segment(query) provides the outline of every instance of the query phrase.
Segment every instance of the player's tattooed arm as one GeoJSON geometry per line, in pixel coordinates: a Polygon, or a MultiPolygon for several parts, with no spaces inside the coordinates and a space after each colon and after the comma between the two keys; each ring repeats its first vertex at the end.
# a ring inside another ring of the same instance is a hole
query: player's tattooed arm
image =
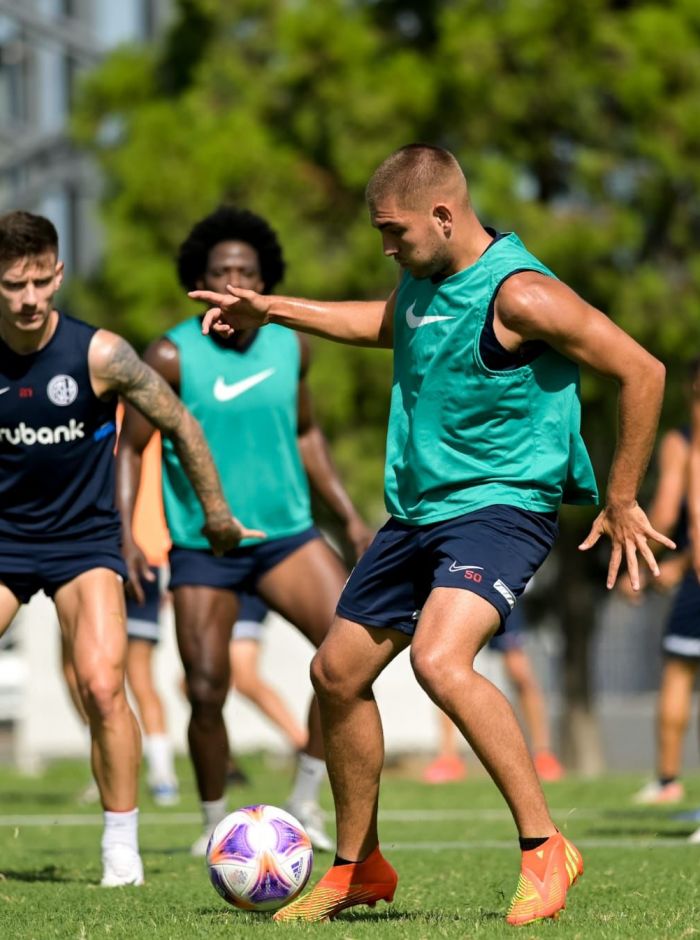
{"type": "Polygon", "coordinates": [[[202,505],[206,520],[204,532],[215,552],[221,553],[235,547],[242,538],[261,537],[263,533],[247,529],[232,516],[224,496],[216,467],[199,423],[184,406],[162,377],[143,361],[122,337],[101,329],[94,336],[89,349],[89,363],[92,385],[96,395],[103,398],[111,393],[119,394],[171,440],[182,465],[202,505]]]}

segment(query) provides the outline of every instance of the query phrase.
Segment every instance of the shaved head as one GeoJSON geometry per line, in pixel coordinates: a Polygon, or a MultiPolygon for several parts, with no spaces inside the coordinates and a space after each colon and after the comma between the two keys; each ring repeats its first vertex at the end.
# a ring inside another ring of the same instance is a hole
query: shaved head
{"type": "Polygon", "coordinates": [[[366,197],[370,210],[381,200],[391,198],[407,208],[420,208],[425,202],[435,198],[460,201],[467,205],[469,201],[466,180],[456,158],[447,150],[430,145],[417,143],[405,146],[394,152],[382,162],[370,179],[366,189],[366,197]]]}

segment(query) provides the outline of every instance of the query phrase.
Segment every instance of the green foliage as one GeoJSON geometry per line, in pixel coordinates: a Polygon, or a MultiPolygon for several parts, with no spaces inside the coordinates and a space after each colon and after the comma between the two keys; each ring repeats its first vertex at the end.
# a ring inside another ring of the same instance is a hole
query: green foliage
{"type": "MultiPolygon", "coordinates": [[[[693,257],[700,224],[700,12],[692,0],[630,4],[601,0],[566,5],[557,0],[450,0],[417,3],[398,0],[186,0],[180,0],[177,22],[158,48],[117,53],[87,79],[75,119],[76,138],[97,156],[106,177],[103,207],[107,241],[104,265],[78,296],[90,315],[125,331],[139,346],[192,309],[174,279],[173,256],[191,224],[222,200],[235,201],[269,217],[279,231],[289,262],[286,292],[337,298],[386,296],[392,285],[392,272],[367,221],[362,188],[373,168],[391,149],[413,139],[429,140],[451,147],[465,166],[480,217],[502,228],[513,229],[568,283],[636,336],[669,365],[668,424],[683,419],[677,375],[700,345],[699,264],[693,257]]],[[[376,513],[390,364],[380,354],[318,344],[312,379],[319,411],[347,477],[363,475],[361,500],[376,513]]],[[[614,399],[607,381],[585,378],[586,428],[603,482],[613,445],[614,399]]]]}

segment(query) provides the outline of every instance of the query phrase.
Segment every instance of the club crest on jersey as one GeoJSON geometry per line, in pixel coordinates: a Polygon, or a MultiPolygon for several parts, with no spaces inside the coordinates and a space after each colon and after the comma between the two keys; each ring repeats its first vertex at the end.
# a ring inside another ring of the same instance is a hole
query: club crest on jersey
{"type": "Polygon", "coordinates": [[[78,391],[78,384],[72,376],[65,374],[60,374],[53,377],[49,382],[47,386],[47,393],[48,397],[52,403],[58,406],[67,406],[73,403],[77,397],[78,391]]]}

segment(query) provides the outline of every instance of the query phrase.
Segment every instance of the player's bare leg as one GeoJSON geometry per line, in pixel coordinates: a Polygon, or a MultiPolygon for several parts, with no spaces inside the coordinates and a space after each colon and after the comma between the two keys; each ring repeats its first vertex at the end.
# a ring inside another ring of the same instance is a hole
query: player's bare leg
{"type": "Polygon", "coordinates": [[[520,727],[508,701],[494,685],[473,669],[474,657],[499,626],[498,613],[486,600],[466,590],[435,588],[423,608],[411,649],[411,660],[416,677],[429,696],[452,718],[488,771],[509,805],[521,839],[542,841],[535,851],[524,850],[520,882],[508,916],[510,923],[525,923],[544,917],[555,916],[565,905],[566,891],[583,870],[580,855],[558,832],[552,820],[520,727]]]}
{"type": "Polygon", "coordinates": [[[664,664],[659,696],[657,724],[658,758],[658,775],[661,780],[679,776],[681,770],[683,742],[691,718],[692,693],[698,666],[697,661],[668,657],[664,664]]]}
{"type": "MultiPolygon", "coordinates": [[[[299,629],[316,648],[324,639],[332,622],[338,600],[348,574],[340,559],[322,538],[318,538],[305,543],[264,575],[257,584],[257,590],[265,601],[299,629]]],[[[315,848],[327,851],[332,850],[333,842],[325,829],[323,817],[318,800],[319,789],[325,777],[323,737],[317,699],[315,695],[310,705],[308,723],[308,741],[300,755],[294,787],[285,807],[303,823],[315,848]]]]}
{"type": "Polygon", "coordinates": [[[0,581],[0,637],[4,633],[16,615],[21,605],[18,599],[10,589],[0,581]]]}
{"type": "Polygon", "coordinates": [[[144,734],[144,750],[148,771],[148,783],[154,800],[159,806],[175,805],[179,800],[177,779],[175,774],[172,745],[168,737],[163,704],[154,682],[153,669],[153,656],[155,644],[146,639],[132,637],[128,639],[126,671],[128,684],[135,699],[144,734]]]}
{"type": "Polygon", "coordinates": [[[347,907],[393,899],[397,880],[396,873],[380,854],[377,826],[379,785],[384,756],[384,742],[380,717],[372,687],[377,675],[410,643],[410,638],[394,630],[368,628],[337,617],[312,664],[312,678],[320,701],[329,775],[335,803],[338,857],[355,864],[333,866],[312,891],[274,915],[277,921],[295,920],[314,921],[331,918],[347,907]]]}
{"type": "Polygon", "coordinates": [[[234,689],[250,701],[272,722],[279,728],[296,750],[305,748],[308,738],[308,732],[299,723],[275,688],[265,681],[260,674],[259,663],[261,643],[253,638],[235,639],[230,644],[231,675],[234,689]]]}
{"type": "Polygon", "coordinates": [[[105,813],[105,829],[102,840],[104,872],[102,883],[106,886],[143,883],[143,870],[138,852],[137,829],[137,792],[140,755],[140,735],[137,723],[126,697],[124,682],[126,653],[126,619],[122,581],[114,571],[97,567],[82,574],[60,587],[54,598],[68,656],[73,664],[78,691],[89,724],[92,742],[92,765],[105,813]]]}
{"type": "Polygon", "coordinates": [[[228,646],[231,630],[238,611],[238,600],[232,592],[203,586],[180,586],[173,591],[178,646],[185,672],[186,691],[192,709],[188,731],[189,746],[200,796],[203,801],[219,800],[224,794],[228,748],[228,740],[223,712],[230,681],[228,646]]]}
{"type": "Polygon", "coordinates": [[[185,687],[191,710],[188,732],[189,751],[192,760],[204,818],[204,831],[192,846],[193,855],[204,855],[210,832],[227,813],[225,790],[229,745],[223,710],[230,683],[229,643],[232,627],[237,617],[239,606],[236,595],[229,591],[210,587],[184,585],[175,588],[173,594],[177,640],[185,675],[185,687]]]}
{"type": "Polygon", "coordinates": [[[550,727],[544,694],[535,674],[531,661],[524,649],[516,647],[504,650],[503,659],[505,671],[514,688],[529,737],[534,766],[540,780],[550,781],[559,780],[563,775],[563,769],[551,749],[550,727]]]}

